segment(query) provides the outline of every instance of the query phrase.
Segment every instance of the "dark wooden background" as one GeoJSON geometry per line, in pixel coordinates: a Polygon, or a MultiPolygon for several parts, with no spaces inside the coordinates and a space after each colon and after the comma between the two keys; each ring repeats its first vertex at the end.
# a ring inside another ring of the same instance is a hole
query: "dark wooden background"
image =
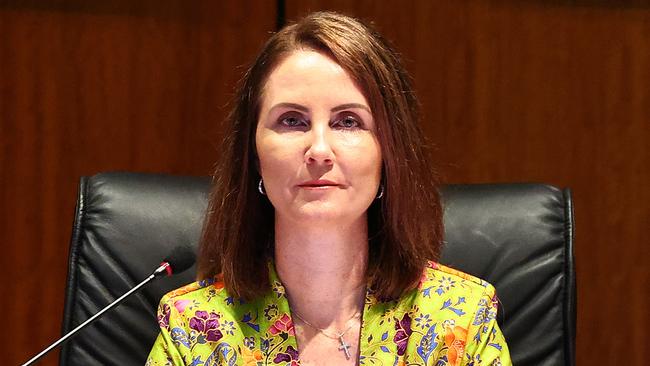
{"type": "MultiPolygon", "coordinates": [[[[646,365],[650,266],[646,233],[650,227],[650,150],[650,6],[641,1],[369,1],[340,0],[296,1],[72,0],[0,1],[0,246],[0,266],[4,271],[0,293],[0,313],[4,318],[0,339],[1,364],[20,364],[60,335],[69,238],[79,176],[118,170],[207,175],[219,155],[220,125],[236,83],[244,68],[281,19],[293,20],[311,10],[336,9],[372,21],[397,46],[413,76],[424,110],[424,131],[437,148],[434,160],[446,182],[545,182],[573,189],[577,224],[576,252],[579,282],[577,365],[646,365]]],[[[42,365],[56,365],[56,355],[50,355],[42,365]]]]}

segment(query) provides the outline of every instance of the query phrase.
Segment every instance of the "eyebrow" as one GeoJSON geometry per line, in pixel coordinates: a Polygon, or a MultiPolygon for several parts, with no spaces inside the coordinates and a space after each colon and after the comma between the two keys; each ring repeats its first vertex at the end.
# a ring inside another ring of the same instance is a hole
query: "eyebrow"
{"type": "Polygon", "coordinates": [[[336,112],[347,109],[356,108],[363,109],[367,111],[368,113],[372,113],[368,107],[362,104],[356,103],[347,103],[349,104],[344,104],[336,107],[331,110],[332,112],[336,112]]]}
{"type": "MultiPolygon", "coordinates": [[[[372,113],[366,105],[357,103],[346,103],[348,104],[343,104],[335,107],[331,109],[332,112],[336,112],[347,109],[356,108],[363,109],[367,111],[368,113],[372,113]]],[[[308,108],[300,104],[283,102],[284,103],[279,103],[273,106],[271,110],[278,108],[290,108],[299,110],[303,112],[308,112],[309,110],[308,108]]]]}
{"type": "Polygon", "coordinates": [[[303,112],[309,112],[308,108],[299,104],[293,103],[289,103],[283,102],[285,103],[279,103],[273,106],[270,110],[273,110],[279,108],[290,108],[299,110],[303,112]]]}

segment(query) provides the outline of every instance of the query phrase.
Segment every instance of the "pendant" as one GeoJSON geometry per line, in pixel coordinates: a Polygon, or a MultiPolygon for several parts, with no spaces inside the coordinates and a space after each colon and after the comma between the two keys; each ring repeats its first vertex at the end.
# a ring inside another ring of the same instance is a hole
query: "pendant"
{"type": "Polygon", "coordinates": [[[340,347],[339,345],[338,350],[340,350],[344,351],[347,360],[351,359],[350,358],[350,354],[349,351],[350,345],[345,342],[342,335],[339,337],[340,347]]]}

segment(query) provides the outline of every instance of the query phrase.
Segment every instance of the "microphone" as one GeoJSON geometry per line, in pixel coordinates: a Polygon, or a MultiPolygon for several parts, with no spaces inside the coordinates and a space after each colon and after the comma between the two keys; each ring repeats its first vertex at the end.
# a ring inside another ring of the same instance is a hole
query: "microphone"
{"type": "Polygon", "coordinates": [[[67,341],[79,331],[92,323],[99,318],[105,313],[118,305],[125,299],[155,278],[163,276],[170,276],[184,271],[191,267],[195,261],[195,254],[189,246],[185,245],[179,245],[173,249],[169,255],[163,259],[162,263],[144,280],[94,315],[60,338],[45,349],[22,365],[23,366],[31,365],[53,349],[67,341]]]}

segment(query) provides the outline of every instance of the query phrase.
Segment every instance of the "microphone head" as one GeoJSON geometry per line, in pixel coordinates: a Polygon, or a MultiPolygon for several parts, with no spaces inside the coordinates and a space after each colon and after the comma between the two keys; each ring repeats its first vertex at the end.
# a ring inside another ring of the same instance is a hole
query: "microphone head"
{"type": "Polygon", "coordinates": [[[191,267],[195,263],[196,257],[195,253],[189,246],[185,245],[177,245],[171,252],[163,261],[169,264],[171,270],[169,274],[176,274],[184,271],[191,267]]]}

